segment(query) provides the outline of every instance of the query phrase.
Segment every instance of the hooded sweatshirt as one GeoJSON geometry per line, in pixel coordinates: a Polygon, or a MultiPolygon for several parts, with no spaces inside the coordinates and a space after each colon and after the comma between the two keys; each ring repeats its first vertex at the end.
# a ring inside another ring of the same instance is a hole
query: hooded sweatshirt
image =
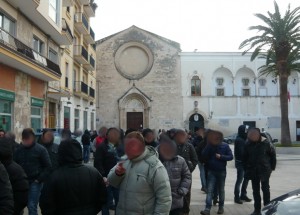
{"type": "Polygon", "coordinates": [[[41,197],[40,204],[42,210],[42,214],[49,215],[94,215],[99,213],[106,200],[106,188],[101,175],[95,168],[82,164],[82,149],[79,143],[75,140],[69,139],[61,143],[58,150],[58,154],[59,168],[53,172],[50,178],[45,184],[41,197]]]}
{"type": "Polygon", "coordinates": [[[235,161],[238,162],[242,162],[244,157],[244,153],[246,142],[247,136],[246,129],[246,125],[240,125],[238,129],[238,135],[235,141],[234,146],[234,151],[235,161]]]}

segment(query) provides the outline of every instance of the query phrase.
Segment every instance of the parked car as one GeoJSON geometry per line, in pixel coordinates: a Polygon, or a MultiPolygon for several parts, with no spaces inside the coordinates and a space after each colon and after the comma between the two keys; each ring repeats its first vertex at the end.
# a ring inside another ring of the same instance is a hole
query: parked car
{"type": "Polygon", "coordinates": [[[262,215],[299,215],[300,213],[300,189],[299,189],[283,195],[271,201],[268,205],[264,207],[262,211],[262,215]]]}
{"type": "Polygon", "coordinates": [[[223,141],[227,143],[228,144],[233,144],[235,141],[237,137],[237,133],[235,133],[229,136],[225,137],[224,137],[223,141]]]}

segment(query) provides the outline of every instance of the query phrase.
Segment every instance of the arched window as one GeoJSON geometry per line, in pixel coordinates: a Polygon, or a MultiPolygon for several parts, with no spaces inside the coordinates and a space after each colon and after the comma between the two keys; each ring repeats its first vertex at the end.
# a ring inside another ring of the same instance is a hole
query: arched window
{"type": "Polygon", "coordinates": [[[191,80],[191,95],[194,96],[201,96],[201,81],[199,77],[197,76],[193,76],[193,78],[191,80]]]}

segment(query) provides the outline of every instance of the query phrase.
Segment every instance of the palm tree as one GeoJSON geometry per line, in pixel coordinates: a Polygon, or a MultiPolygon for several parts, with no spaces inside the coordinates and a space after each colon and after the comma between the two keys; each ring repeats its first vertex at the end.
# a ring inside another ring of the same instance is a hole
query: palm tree
{"type": "Polygon", "coordinates": [[[299,49],[300,45],[300,7],[291,10],[289,5],[283,17],[279,10],[278,4],[274,0],[275,13],[268,12],[267,15],[259,14],[254,15],[264,22],[264,25],[251,26],[248,30],[254,30],[258,31],[258,35],[245,40],[240,45],[239,49],[246,48],[243,55],[253,49],[254,49],[251,58],[251,62],[256,58],[262,58],[266,60],[266,64],[260,68],[261,74],[266,75],[270,74],[274,76],[279,77],[280,91],[281,119],[281,143],[286,146],[291,145],[290,131],[288,113],[288,88],[287,90],[288,78],[293,70],[299,71],[299,63],[296,62],[300,59],[299,49]]]}

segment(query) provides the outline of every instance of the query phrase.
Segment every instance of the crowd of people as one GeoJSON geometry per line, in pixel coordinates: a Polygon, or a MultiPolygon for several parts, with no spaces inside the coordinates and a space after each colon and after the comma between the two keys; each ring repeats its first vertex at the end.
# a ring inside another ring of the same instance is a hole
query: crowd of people
{"type": "Polygon", "coordinates": [[[228,144],[223,142],[223,134],[219,131],[201,128],[195,128],[194,134],[188,134],[185,130],[177,129],[172,129],[168,131],[159,130],[158,134],[148,128],[141,131],[129,129],[125,132],[117,128],[108,128],[103,127],[97,132],[86,131],[79,137],[72,137],[70,130],[62,130],[60,145],[54,143],[54,134],[52,130],[45,129],[38,144],[36,140],[34,131],[29,128],[23,130],[21,144],[16,143],[14,134],[0,129],[0,214],[11,215],[21,215],[26,206],[30,215],[38,215],[38,204],[43,215],[96,215],[101,211],[103,215],[109,215],[112,209],[118,215],[151,215],[155,214],[168,215],[184,215],[189,214],[190,210],[192,175],[198,164],[201,180],[202,190],[206,195],[206,206],[199,214],[210,215],[212,205],[218,205],[218,214],[224,214],[226,170],[227,162],[235,159],[235,165],[237,172],[237,178],[234,190],[235,204],[241,204],[252,201],[247,195],[247,186],[250,179],[252,184],[254,203],[254,211],[251,215],[261,215],[261,203],[260,186],[263,192],[263,200],[264,206],[270,202],[270,192],[269,179],[276,166],[276,154],[274,149],[267,139],[261,136],[260,130],[242,125],[238,128],[238,136],[235,142],[233,154],[228,144]],[[90,150],[93,150],[94,164],[90,166],[90,150]]]}

